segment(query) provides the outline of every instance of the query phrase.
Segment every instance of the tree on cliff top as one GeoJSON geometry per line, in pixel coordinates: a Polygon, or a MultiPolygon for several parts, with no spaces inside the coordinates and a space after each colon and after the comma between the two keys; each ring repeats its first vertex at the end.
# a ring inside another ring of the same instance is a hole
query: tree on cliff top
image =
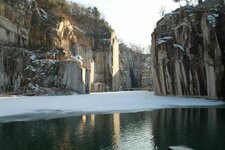
{"type": "Polygon", "coordinates": [[[67,0],[36,0],[38,4],[39,7],[43,9],[47,12],[53,14],[57,16],[68,16],[69,14],[69,6],[67,2],[65,1],[67,0]]]}
{"type": "Polygon", "coordinates": [[[97,38],[110,38],[110,34],[112,30],[111,28],[102,16],[98,9],[95,7],[87,7],[76,4],[77,3],[72,3],[71,6],[71,12],[72,18],[80,28],[86,32],[88,34],[93,36],[97,38]]]}
{"type": "Polygon", "coordinates": [[[45,10],[47,13],[52,14],[55,16],[59,16],[64,17],[70,19],[70,21],[75,23],[78,27],[84,31],[89,35],[96,37],[103,38],[110,38],[111,28],[102,16],[97,7],[87,7],[79,5],[78,4],[74,2],[69,4],[66,0],[36,0],[39,7],[45,10]]]}

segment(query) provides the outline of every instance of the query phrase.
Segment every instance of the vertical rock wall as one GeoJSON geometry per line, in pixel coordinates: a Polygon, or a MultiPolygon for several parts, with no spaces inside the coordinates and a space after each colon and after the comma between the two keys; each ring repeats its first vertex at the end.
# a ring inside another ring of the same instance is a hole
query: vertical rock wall
{"type": "Polygon", "coordinates": [[[153,86],[152,80],[151,65],[151,59],[150,54],[141,54],[137,52],[131,51],[133,50],[129,48],[122,44],[120,46],[120,84],[124,90],[134,88],[139,89],[152,90],[153,86]]]}
{"type": "Polygon", "coordinates": [[[142,59],[141,54],[134,52],[129,49],[125,49],[121,48],[121,57],[120,55],[121,63],[121,75],[123,78],[122,85],[124,89],[129,88],[141,88],[141,84],[142,70],[142,59]]]}
{"type": "Polygon", "coordinates": [[[69,20],[61,18],[53,19],[43,10],[37,7],[37,5],[28,0],[22,0],[18,1],[12,0],[1,0],[0,3],[0,93],[4,94],[7,93],[31,95],[40,94],[64,94],[74,92],[85,93],[89,93],[89,85],[90,73],[89,68],[84,67],[82,63],[73,58],[75,51],[74,47],[77,43],[77,39],[75,34],[74,27],[69,20]]]}
{"type": "Polygon", "coordinates": [[[43,59],[37,59],[38,54],[29,51],[24,49],[19,48],[5,47],[1,47],[0,50],[0,93],[16,93],[30,95],[41,94],[45,94],[70,93],[71,91],[75,92],[84,93],[88,93],[89,78],[89,74],[86,69],[80,67],[78,63],[74,61],[66,61],[43,59]]]}
{"type": "Polygon", "coordinates": [[[27,0],[13,1],[5,0],[1,0],[0,3],[0,42],[2,43],[9,44],[15,46],[26,47],[28,46],[29,38],[29,33],[31,14],[31,4],[27,0]]]}
{"type": "Polygon", "coordinates": [[[110,66],[112,69],[112,74],[111,72],[112,78],[112,91],[118,91],[120,87],[119,76],[119,52],[120,54],[119,47],[119,43],[117,38],[115,32],[112,32],[111,37],[111,47],[110,52],[112,56],[112,60],[111,61],[113,62],[109,63],[112,65],[110,66]]]}
{"type": "Polygon", "coordinates": [[[93,50],[92,53],[93,60],[95,65],[94,66],[94,73],[95,71],[94,78],[94,83],[98,83],[99,82],[105,84],[105,86],[109,86],[109,90],[116,91],[118,91],[120,86],[119,77],[119,53],[120,53],[119,49],[119,45],[118,40],[114,31],[111,34],[111,39],[101,39],[103,40],[105,45],[103,50],[93,50]]]}
{"type": "Polygon", "coordinates": [[[164,16],[157,24],[157,26],[152,34],[152,52],[153,76],[155,93],[159,95],[168,95],[191,96],[214,98],[224,98],[225,84],[224,62],[225,52],[224,46],[225,40],[224,36],[225,32],[224,24],[225,22],[224,8],[182,8],[164,16]]]}

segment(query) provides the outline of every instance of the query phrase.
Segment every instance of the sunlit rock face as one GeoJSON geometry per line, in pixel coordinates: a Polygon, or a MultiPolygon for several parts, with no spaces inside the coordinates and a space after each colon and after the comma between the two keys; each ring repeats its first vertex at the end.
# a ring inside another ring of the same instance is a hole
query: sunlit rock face
{"type": "Polygon", "coordinates": [[[92,49],[90,48],[84,48],[79,45],[77,48],[76,53],[82,56],[83,57],[83,61],[85,65],[90,71],[90,91],[93,92],[103,92],[107,89],[105,88],[108,87],[110,91],[118,91],[120,86],[119,79],[119,54],[120,52],[119,47],[119,43],[116,35],[114,31],[113,30],[110,34],[111,37],[109,38],[93,39],[94,43],[92,49]],[[97,85],[101,85],[101,88],[99,87],[102,90],[93,90],[99,88],[93,87],[97,85]]]}
{"type": "MultiPolygon", "coordinates": [[[[90,34],[89,31],[83,30],[76,25],[69,17],[55,16],[54,14],[48,13],[46,11],[39,7],[39,1],[25,0],[1,0],[0,3],[0,73],[0,93],[33,95],[44,94],[65,94],[74,92],[85,93],[89,93],[95,83],[101,83],[104,92],[107,84],[108,90],[116,91],[119,90],[120,85],[119,80],[119,44],[115,32],[110,29],[103,35],[97,35],[101,33],[94,35],[90,34]]],[[[85,28],[89,30],[87,23],[85,28]]],[[[99,30],[105,31],[106,29],[100,29],[99,30]]]]}
{"type": "Polygon", "coordinates": [[[74,57],[76,54],[76,45],[78,44],[74,28],[70,21],[59,17],[53,20],[43,9],[37,7],[37,4],[31,1],[25,0],[16,1],[4,0],[0,2],[0,57],[0,93],[5,94],[23,94],[27,95],[50,94],[54,95],[57,94],[69,94],[73,92],[85,93],[89,93],[89,81],[90,71],[84,66],[82,61],[74,57]]]}
{"type": "Polygon", "coordinates": [[[224,98],[225,84],[224,62],[225,54],[225,27],[224,29],[225,20],[224,9],[220,7],[216,8],[205,8],[182,8],[164,16],[161,20],[157,22],[157,26],[152,34],[152,59],[153,69],[154,89],[156,94],[161,95],[198,96],[196,97],[219,98],[224,98]]]}
{"type": "Polygon", "coordinates": [[[120,87],[119,76],[119,52],[120,54],[119,47],[119,41],[118,41],[115,33],[114,31],[111,35],[111,45],[110,43],[111,57],[112,57],[110,61],[111,61],[112,67],[111,71],[112,77],[112,90],[114,91],[118,91],[120,87]]]}
{"type": "Polygon", "coordinates": [[[111,38],[109,39],[104,39],[98,40],[98,44],[96,45],[101,45],[102,47],[93,50],[92,52],[92,56],[94,63],[94,83],[100,83],[104,84],[105,88],[107,85],[111,91],[118,91],[120,86],[119,77],[119,54],[120,52],[119,47],[119,43],[116,35],[114,31],[112,31],[111,34],[111,38]]]}

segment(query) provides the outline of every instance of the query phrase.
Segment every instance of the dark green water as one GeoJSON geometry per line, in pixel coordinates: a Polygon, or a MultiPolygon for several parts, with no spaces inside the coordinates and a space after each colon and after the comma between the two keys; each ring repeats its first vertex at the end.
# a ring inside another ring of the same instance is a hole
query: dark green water
{"type": "Polygon", "coordinates": [[[3,150],[111,150],[149,150],[154,149],[167,150],[167,147],[173,145],[185,145],[197,150],[225,150],[225,108],[215,109],[207,109],[203,108],[199,109],[194,108],[192,109],[174,109],[158,110],[150,112],[104,115],[91,115],[80,117],[71,117],[59,119],[22,122],[0,123],[0,149],[3,150]]]}

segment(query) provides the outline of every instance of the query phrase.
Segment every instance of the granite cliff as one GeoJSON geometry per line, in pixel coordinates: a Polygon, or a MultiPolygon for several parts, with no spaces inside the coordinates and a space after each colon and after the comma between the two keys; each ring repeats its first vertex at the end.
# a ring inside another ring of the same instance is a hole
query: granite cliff
{"type": "Polygon", "coordinates": [[[157,26],[152,34],[152,57],[153,71],[154,87],[156,95],[167,95],[190,96],[213,98],[216,99],[221,98],[221,99],[225,98],[225,74],[224,70],[225,60],[224,62],[225,54],[225,10],[223,6],[219,5],[213,6],[186,7],[180,8],[169,14],[166,14],[162,19],[157,22],[157,26]]]}
{"type": "MultiPolygon", "coordinates": [[[[47,10],[40,6],[46,6],[48,1],[49,7],[52,1],[32,0],[0,0],[0,93],[5,94],[23,94],[27,95],[46,94],[64,94],[73,92],[86,93],[93,90],[92,85],[100,82],[109,85],[110,89],[115,91],[119,89],[118,77],[119,65],[119,53],[118,42],[115,33],[106,23],[95,16],[88,20],[95,21],[98,26],[88,28],[88,24],[82,27],[82,23],[73,13],[72,5],[69,17],[67,11],[60,16],[55,11],[47,10]],[[94,29],[99,29],[104,34],[98,35],[90,32],[94,29]]],[[[69,7],[64,0],[60,0],[59,7],[64,6],[69,7]]],[[[75,8],[80,8],[77,4],[75,8]]]]}
{"type": "Polygon", "coordinates": [[[140,89],[149,90],[153,90],[152,72],[151,69],[151,59],[150,54],[143,54],[133,50],[135,49],[130,48],[127,46],[123,44],[120,44],[120,77],[120,84],[124,90],[134,89],[140,89]]]}

